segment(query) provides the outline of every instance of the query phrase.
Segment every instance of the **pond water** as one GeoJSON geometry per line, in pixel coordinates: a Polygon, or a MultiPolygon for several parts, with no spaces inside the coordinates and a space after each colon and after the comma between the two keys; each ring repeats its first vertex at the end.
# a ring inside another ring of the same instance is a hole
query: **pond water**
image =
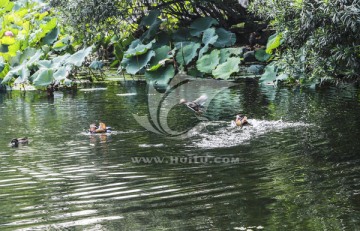
{"type": "MultiPolygon", "coordinates": [[[[201,122],[205,128],[187,139],[174,139],[147,130],[136,121],[133,114],[144,115],[148,114],[147,86],[140,82],[131,82],[96,86],[100,89],[81,90],[75,93],[56,93],[54,99],[48,99],[45,95],[34,92],[11,92],[0,94],[0,121],[2,129],[0,144],[0,230],[247,230],[360,230],[360,91],[352,86],[343,86],[314,91],[295,88],[259,88],[256,83],[244,81],[217,94],[211,101],[205,113],[207,120],[201,122]],[[113,128],[113,133],[105,135],[89,135],[86,131],[91,123],[101,120],[113,128]],[[232,127],[230,122],[239,111],[248,115],[251,126],[240,129],[232,127]],[[8,147],[12,137],[29,137],[29,144],[15,148],[8,147]]],[[[200,122],[193,112],[180,106],[169,112],[168,123],[171,128],[187,128],[200,122]]],[[[200,94],[195,91],[191,97],[200,94]]]]}

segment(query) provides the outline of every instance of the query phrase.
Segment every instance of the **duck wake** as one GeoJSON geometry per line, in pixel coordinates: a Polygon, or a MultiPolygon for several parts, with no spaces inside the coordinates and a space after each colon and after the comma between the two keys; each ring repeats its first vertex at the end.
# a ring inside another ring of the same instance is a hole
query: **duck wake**
{"type": "Polygon", "coordinates": [[[311,125],[301,122],[285,122],[281,120],[277,121],[269,121],[263,120],[249,119],[248,121],[251,125],[240,128],[230,122],[210,122],[207,124],[207,128],[214,127],[213,131],[206,130],[198,134],[199,139],[194,140],[191,146],[203,148],[215,148],[228,147],[235,146],[248,143],[253,139],[267,133],[272,132],[280,131],[287,128],[306,127],[311,125]]]}

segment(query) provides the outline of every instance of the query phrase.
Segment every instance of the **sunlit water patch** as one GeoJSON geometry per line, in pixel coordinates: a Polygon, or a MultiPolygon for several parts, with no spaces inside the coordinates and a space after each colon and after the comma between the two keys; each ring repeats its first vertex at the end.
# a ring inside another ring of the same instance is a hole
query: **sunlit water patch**
{"type": "Polygon", "coordinates": [[[210,128],[203,132],[198,134],[199,139],[195,139],[192,144],[197,147],[204,148],[215,148],[228,147],[235,146],[248,143],[253,139],[265,134],[272,132],[280,131],[284,129],[291,128],[301,129],[303,127],[309,126],[311,125],[306,123],[300,122],[286,122],[281,120],[275,121],[260,120],[252,119],[247,120],[251,125],[241,127],[235,126],[230,122],[210,122],[206,127],[210,128]]]}

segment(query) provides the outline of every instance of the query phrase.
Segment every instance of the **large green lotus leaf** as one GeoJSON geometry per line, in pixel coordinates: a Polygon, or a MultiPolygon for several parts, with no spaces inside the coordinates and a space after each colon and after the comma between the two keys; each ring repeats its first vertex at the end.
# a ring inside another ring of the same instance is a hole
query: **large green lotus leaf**
{"type": "Polygon", "coordinates": [[[260,79],[260,81],[265,83],[266,84],[271,83],[271,85],[276,78],[276,75],[277,73],[275,65],[267,65],[265,68],[265,70],[264,75],[263,73],[260,79]]]}
{"type": "Polygon", "coordinates": [[[154,55],[155,57],[155,51],[153,51],[151,50],[145,54],[137,56],[134,56],[128,59],[128,60],[123,64],[126,65],[126,72],[129,74],[135,74],[137,73],[145,67],[149,62],[154,55]]]}
{"type": "Polygon", "coordinates": [[[9,0],[0,0],[0,8],[4,8],[9,4],[9,0]]]}
{"type": "Polygon", "coordinates": [[[174,42],[180,42],[189,41],[191,37],[190,30],[186,28],[181,28],[179,29],[173,33],[172,38],[174,42]]]}
{"type": "Polygon", "coordinates": [[[20,76],[21,74],[22,69],[25,67],[26,67],[26,63],[25,63],[21,65],[19,65],[11,69],[5,76],[1,83],[1,84],[5,84],[9,82],[12,78],[16,76],[20,76]]]}
{"type": "Polygon", "coordinates": [[[32,81],[33,85],[38,87],[42,86],[46,86],[50,85],[53,81],[54,80],[53,71],[52,69],[48,69],[44,68],[45,69],[40,69],[38,74],[36,78],[32,81]]]}
{"type": "Polygon", "coordinates": [[[101,61],[95,60],[89,65],[89,68],[96,70],[101,70],[104,65],[105,64],[101,61]]]}
{"type": "Polygon", "coordinates": [[[82,49],[71,55],[67,60],[66,64],[71,64],[80,67],[85,60],[85,58],[91,53],[92,49],[93,49],[91,45],[90,47],[82,49]]]}
{"type": "Polygon", "coordinates": [[[220,59],[219,58],[220,51],[218,50],[213,50],[211,53],[203,56],[199,59],[197,60],[196,65],[197,69],[202,72],[207,73],[211,73],[216,67],[219,63],[220,59]]]}
{"type": "Polygon", "coordinates": [[[140,26],[150,26],[154,24],[157,20],[160,15],[161,12],[158,10],[151,10],[147,16],[143,17],[139,25],[140,26]]]}
{"type": "Polygon", "coordinates": [[[147,44],[143,44],[139,41],[141,40],[134,40],[129,47],[129,49],[124,53],[124,57],[126,58],[130,58],[136,56],[142,55],[146,53],[147,53],[148,50],[152,48],[153,43],[155,43],[155,40],[153,40],[147,44]]]}
{"type": "Polygon", "coordinates": [[[52,61],[50,60],[39,60],[37,63],[37,64],[40,69],[43,68],[51,68],[52,64],[52,61]]]}
{"type": "Polygon", "coordinates": [[[9,51],[8,47],[10,46],[2,44],[0,46],[0,52],[3,53],[7,53],[9,51]]]}
{"type": "Polygon", "coordinates": [[[55,72],[53,76],[56,81],[58,81],[63,80],[67,78],[69,72],[67,71],[66,67],[62,67],[60,68],[55,72]]]}
{"type": "Polygon", "coordinates": [[[31,69],[37,66],[37,63],[43,54],[42,50],[37,50],[35,54],[32,56],[30,58],[26,63],[24,62],[23,62],[27,67],[27,68],[31,69]]]}
{"type": "Polygon", "coordinates": [[[60,32],[59,28],[57,27],[56,27],[44,37],[42,41],[44,43],[42,44],[50,45],[54,43],[57,39],[60,32]]]}
{"type": "Polygon", "coordinates": [[[232,73],[239,72],[240,69],[239,68],[240,60],[241,62],[240,58],[234,57],[230,58],[225,62],[217,66],[217,68],[212,71],[212,73],[216,78],[227,79],[231,76],[232,73]]]}
{"type": "Polygon", "coordinates": [[[200,45],[201,44],[192,42],[187,45],[179,49],[176,56],[176,61],[180,64],[184,66],[188,64],[195,58],[197,54],[197,51],[200,47],[200,45]]]}
{"type": "Polygon", "coordinates": [[[266,53],[272,54],[272,51],[277,48],[281,45],[281,39],[282,35],[280,34],[275,34],[271,36],[268,39],[266,47],[266,53]]]}
{"type": "Polygon", "coordinates": [[[169,34],[164,31],[159,32],[156,36],[156,42],[153,44],[152,49],[156,49],[160,47],[169,45],[170,43],[170,39],[171,39],[169,35],[169,34]]]}
{"type": "Polygon", "coordinates": [[[66,54],[59,56],[56,57],[52,59],[52,67],[53,69],[57,69],[61,67],[62,65],[66,63],[67,59],[72,55],[66,53],[66,54]]]}
{"type": "Polygon", "coordinates": [[[217,40],[214,44],[214,46],[219,48],[224,47],[228,47],[234,45],[236,41],[236,35],[233,33],[222,28],[217,28],[216,31],[217,36],[218,34],[218,38],[217,40]]]}
{"type": "Polygon", "coordinates": [[[255,51],[255,57],[258,61],[262,62],[266,62],[271,56],[271,54],[266,53],[265,49],[259,49],[255,51]]]}
{"type": "Polygon", "coordinates": [[[204,45],[205,46],[201,48],[199,52],[199,57],[202,57],[204,53],[206,53],[208,51],[209,47],[210,44],[214,44],[217,41],[218,37],[215,32],[215,29],[213,28],[207,28],[209,29],[205,30],[202,39],[202,41],[204,45]]]}
{"type": "Polygon", "coordinates": [[[38,50],[39,49],[29,47],[22,51],[23,52],[19,51],[16,54],[16,56],[12,57],[9,62],[11,66],[16,66],[21,64],[25,61],[34,56],[38,50]]]}
{"type": "Polygon", "coordinates": [[[243,48],[241,47],[237,48],[225,48],[220,50],[220,60],[219,62],[220,64],[226,62],[228,58],[232,56],[241,57],[243,53],[243,48]]]}
{"type": "Polygon", "coordinates": [[[160,19],[156,19],[156,20],[149,28],[141,37],[141,40],[149,40],[153,38],[156,34],[162,22],[160,19]]]}
{"type": "MultiPolygon", "coordinates": [[[[4,78],[6,75],[10,70],[10,65],[7,63],[1,63],[1,68],[0,68],[1,70],[0,75],[0,79],[4,78]]],[[[1,84],[1,79],[0,82],[1,84]]]]}
{"type": "Polygon", "coordinates": [[[173,78],[175,74],[175,70],[173,66],[171,65],[167,65],[169,66],[159,68],[158,70],[149,72],[147,71],[145,72],[145,76],[148,82],[154,82],[154,85],[167,86],[167,85],[171,79],[172,78],[173,78]]]}
{"type": "Polygon", "coordinates": [[[53,48],[53,50],[57,51],[61,51],[66,50],[69,46],[71,42],[72,37],[68,35],[67,36],[56,42],[54,44],[52,48],[53,48]]]}
{"type": "Polygon", "coordinates": [[[204,18],[199,18],[194,21],[190,26],[190,34],[193,36],[199,37],[204,31],[214,25],[218,25],[218,21],[211,17],[202,17],[204,18]]]}
{"type": "Polygon", "coordinates": [[[151,60],[149,64],[150,64],[150,67],[146,70],[149,71],[154,71],[158,69],[163,66],[164,66],[165,63],[163,63],[171,58],[171,55],[169,54],[170,50],[170,47],[168,46],[164,46],[155,50],[155,55],[151,60]]]}
{"type": "Polygon", "coordinates": [[[30,75],[30,70],[24,65],[23,64],[21,71],[20,70],[20,75],[18,77],[14,82],[16,84],[18,84],[23,83],[27,81],[30,75]]]}

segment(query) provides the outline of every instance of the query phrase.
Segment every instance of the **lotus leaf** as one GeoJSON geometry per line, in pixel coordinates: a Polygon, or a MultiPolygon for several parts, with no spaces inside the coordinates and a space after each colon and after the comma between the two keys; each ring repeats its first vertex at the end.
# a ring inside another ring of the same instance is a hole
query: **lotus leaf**
{"type": "Polygon", "coordinates": [[[0,8],[4,8],[9,4],[9,0],[0,0],[0,8]]]}
{"type": "Polygon", "coordinates": [[[159,68],[155,71],[150,72],[146,71],[145,74],[146,79],[150,82],[154,82],[154,85],[164,86],[168,86],[167,85],[171,79],[172,78],[173,78],[175,74],[175,70],[173,66],[171,65],[167,65],[169,66],[159,68]]]}
{"type": "Polygon", "coordinates": [[[57,81],[63,80],[67,78],[69,74],[69,73],[66,68],[67,67],[62,67],[60,68],[54,73],[53,78],[57,81]]]}
{"type": "Polygon", "coordinates": [[[227,59],[233,55],[236,56],[241,57],[243,53],[243,48],[241,47],[237,48],[225,48],[220,50],[220,59],[219,63],[223,63],[226,62],[227,59]]]}
{"type": "Polygon", "coordinates": [[[232,73],[239,72],[240,69],[239,68],[240,60],[241,62],[240,58],[234,57],[230,58],[228,58],[228,60],[224,63],[221,64],[217,66],[217,68],[212,71],[212,73],[216,78],[227,79],[231,76],[232,73]]]}
{"type": "Polygon", "coordinates": [[[206,73],[211,73],[216,67],[219,63],[220,59],[219,58],[220,51],[218,50],[213,50],[211,53],[203,56],[199,59],[198,58],[196,66],[199,71],[206,73]]]}
{"type": "Polygon", "coordinates": [[[151,51],[153,50],[149,51],[145,54],[137,56],[134,56],[126,60],[122,60],[125,62],[123,62],[126,69],[126,72],[130,74],[135,74],[142,70],[148,63],[155,54],[155,51],[151,51]]]}
{"type": "Polygon", "coordinates": [[[188,64],[195,58],[197,54],[197,51],[200,47],[200,45],[201,44],[192,42],[187,45],[179,49],[178,52],[176,56],[176,61],[182,65],[184,66],[188,64]]]}
{"type": "Polygon", "coordinates": [[[272,55],[268,53],[263,49],[259,49],[255,51],[255,57],[258,61],[262,62],[266,62],[271,56],[272,55]]]}
{"type": "Polygon", "coordinates": [[[55,27],[52,31],[47,34],[43,39],[43,44],[50,45],[54,43],[57,39],[60,32],[59,28],[57,27],[55,27]]]}
{"type": "Polygon", "coordinates": [[[154,37],[158,30],[162,22],[160,19],[156,19],[156,20],[149,28],[141,37],[141,40],[149,40],[153,38],[154,38],[154,37]]]}
{"type": "Polygon", "coordinates": [[[14,37],[8,36],[3,36],[1,40],[1,44],[7,45],[11,45],[15,43],[15,41],[16,41],[14,37]]]}
{"type": "Polygon", "coordinates": [[[168,46],[164,46],[155,50],[155,55],[151,60],[149,64],[150,64],[150,68],[147,69],[147,71],[154,71],[158,69],[159,67],[164,66],[165,62],[166,61],[170,60],[171,56],[169,53],[170,51],[170,47],[168,46]]]}
{"type": "Polygon", "coordinates": [[[173,41],[176,42],[180,42],[189,41],[191,37],[190,31],[189,29],[181,28],[174,32],[174,34],[172,36],[173,41]]]}
{"type": "Polygon", "coordinates": [[[46,69],[40,69],[37,76],[33,81],[33,85],[36,86],[46,86],[50,85],[53,81],[54,79],[53,75],[53,71],[52,69],[48,69],[44,68],[46,69]]]}
{"type": "MultiPolygon", "coordinates": [[[[1,64],[0,78],[1,79],[7,75],[6,74],[10,71],[10,65],[7,63],[1,63],[1,64]]],[[[1,80],[0,80],[0,84],[1,82],[1,80]]]]}
{"type": "Polygon", "coordinates": [[[282,35],[280,34],[275,34],[271,36],[268,39],[266,47],[266,53],[272,54],[272,51],[277,48],[281,45],[281,39],[282,35]]]}
{"type": "Polygon", "coordinates": [[[30,70],[28,68],[27,69],[25,65],[23,65],[19,76],[18,77],[14,82],[16,84],[18,84],[23,83],[27,81],[30,75],[30,70]]]}
{"type": "Polygon", "coordinates": [[[275,65],[268,65],[265,67],[265,71],[264,73],[261,77],[260,80],[261,82],[265,82],[265,84],[272,83],[273,83],[273,82],[276,78],[277,71],[275,65]]]}
{"type": "Polygon", "coordinates": [[[218,25],[218,21],[211,17],[203,17],[195,20],[190,26],[190,34],[193,36],[199,37],[205,30],[209,28],[213,25],[218,25]]]}
{"type": "Polygon", "coordinates": [[[217,36],[218,34],[218,38],[217,40],[214,44],[214,46],[219,48],[224,47],[228,47],[234,45],[236,41],[236,35],[233,33],[222,28],[217,28],[216,31],[217,36]]]}
{"type": "Polygon", "coordinates": [[[154,24],[157,20],[160,15],[161,12],[158,10],[153,10],[151,11],[150,11],[148,15],[142,18],[141,22],[140,22],[139,26],[150,26],[154,24]]]}
{"type": "Polygon", "coordinates": [[[51,68],[52,64],[52,61],[48,60],[41,60],[37,62],[37,64],[40,69],[43,68],[51,68]]]}
{"type": "Polygon", "coordinates": [[[126,58],[130,58],[132,57],[141,55],[147,53],[148,50],[151,49],[152,46],[155,41],[156,40],[153,40],[147,44],[146,45],[142,44],[140,40],[137,39],[132,42],[128,50],[124,53],[124,57],[126,58]]]}
{"type": "Polygon", "coordinates": [[[204,53],[206,53],[207,52],[209,48],[209,44],[213,44],[217,41],[218,37],[215,33],[215,29],[213,28],[207,28],[209,29],[205,30],[203,36],[202,41],[204,45],[205,46],[201,48],[199,52],[199,57],[202,57],[204,53]]]}
{"type": "Polygon", "coordinates": [[[103,69],[101,68],[105,65],[104,64],[102,61],[98,61],[96,60],[92,62],[89,66],[89,68],[96,70],[98,70],[103,69]]]}
{"type": "Polygon", "coordinates": [[[83,49],[78,51],[70,56],[67,60],[66,64],[71,64],[80,67],[85,60],[86,57],[90,54],[92,50],[92,46],[83,49]]]}

